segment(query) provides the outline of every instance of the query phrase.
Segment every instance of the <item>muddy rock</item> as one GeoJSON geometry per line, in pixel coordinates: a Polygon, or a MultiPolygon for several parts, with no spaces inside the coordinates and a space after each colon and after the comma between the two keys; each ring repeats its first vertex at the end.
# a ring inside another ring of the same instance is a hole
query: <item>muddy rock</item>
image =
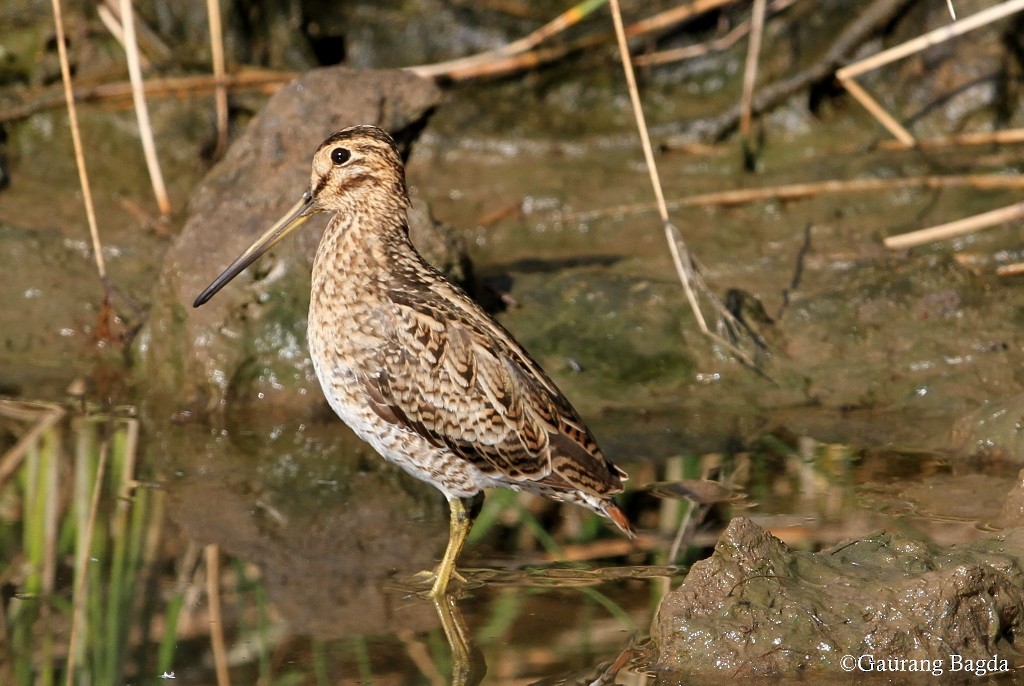
{"type": "Polygon", "coordinates": [[[841,676],[843,655],[943,660],[948,668],[951,653],[972,660],[1005,657],[1011,665],[1020,663],[1021,649],[1014,639],[1024,627],[1024,529],[1015,529],[962,546],[942,547],[883,532],[817,553],[796,552],[748,519],[738,517],[726,528],[711,557],[694,565],[682,585],[666,597],[651,627],[660,669],[682,674],[788,676],[813,671],[841,676]]]}
{"type": "MultiPolygon", "coordinates": [[[[304,343],[312,258],[326,219],[283,243],[200,309],[192,309],[192,300],[225,266],[290,207],[308,187],[310,159],[318,144],[331,132],[356,123],[376,124],[393,133],[405,155],[441,95],[433,84],[401,71],[356,71],[332,67],[309,72],[276,93],[193,194],[187,222],[165,259],[148,327],[140,339],[140,357],[145,367],[148,392],[183,400],[198,412],[231,405],[310,410],[322,402],[304,343]]],[[[458,276],[466,274],[466,261],[458,241],[422,207],[412,214],[412,241],[423,246],[429,259],[458,276]]]]}

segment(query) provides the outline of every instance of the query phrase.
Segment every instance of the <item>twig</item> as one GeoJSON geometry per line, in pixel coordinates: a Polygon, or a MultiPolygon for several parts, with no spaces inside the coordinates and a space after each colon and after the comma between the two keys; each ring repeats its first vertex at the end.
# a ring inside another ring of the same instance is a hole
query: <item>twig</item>
{"type": "MultiPolygon", "coordinates": [[[[1024,189],[1024,177],[992,174],[914,177],[910,178],[834,180],[767,187],[721,191],[693,195],[668,201],[668,208],[712,206],[732,206],[768,200],[794,201],[828,193],[869,192],[916,187],[932,188],[969,187],[981,189],[1024,189]]],[[[586,221],[601,217],[634,214],[653,211],[657,208],[649,202],[562,215],[561,221],[586,221]]]]}
{"type": "MultiPolygon", "coordinates": [[[[147,98],[176,96],[189,97],[213,92],[218,84],[216,77],[206,74],[189,76],[152,79],[144,83],[144,92],[147,98]]],[[[255,70],[248,70],[235,74],[223,76],[223,84],[230,90],[260,90],[266,93],[272,93],[298,76],[298,72],[286,72],[255,70]]],[[[75,102],[112,101],[132,98],[131,83],[118,82],[77,89],[73,94],[75,102]]],[[[61,106],[65,102],[62,94],[57,96],[45,95],[32,102],[13,107],[0,113],[0,123],[24,119],[40,111],[61,106]]]]}
{"type": "Polygon", "coordinates": [[[210,634],[213,651],[217,681],[218,686],[230,686],[226,646],[224,638],[224,631],[220,600],[220,580],[219,565],[220,553],[219,546],[215,544],[210,544],[205,547],[205,554],[207,581],[207,591],[210,619],[210,634]]]}
{"type": "Polygon", "coordinates": [[[228,110],[227,89],[224,81],[225,71],[225,62],[219,0],[207,0],[207,7],[211,45],[211,50],[215,82],[215,103],[217,142],[213,156],[215,160],[222,157],[227,147],[228,125],[228,110]]]}
{"type": "Polygon", "coordinates": [[[905,145],[913,145],[914,140],[911,134],[904,128],[854,80],[857,76],[931,47],[1010,15],[1024,10],[1024,0],[1008,0],[1000,4],[977,13],[955,23],[943,26],[903,43],[837,70],[836,77],[859,102],[891,133],[905,145]]]}
{"type": "Polygon", "coordinates": [[[893,236],[886,238],[883,242],[886,247],[892,249],[899,249],[911,247],[935,241],[943,240],[971,233],[986,228],[1024,217],[1024,201],[1009,206],[929,228],[893,236]]]}
{"type": "Polygon", "coordinates": [[[742,328],[733,316],[710,290],[703,281],[679,231],[672,223],[670,219],[654,156],[630,57],[628,45],[618,0],[609,0],[618,46],[636,123],[640,137],[643,151],[663,228],[672,258],[692,311],[703,334],[718,342],[747,364],[753,366],[753,359],[731,342],[742,328]],[[709,329],[698,300],[697,290],[710,301],[717,315],[716,324],[720,333],[714,333],[709,329]],[[724,331],[728,340],[719,334],[724,331]]]}
{"type": "Polygon", "coordinates": [[[120,0],[120,10],[124,34],[125,50],[134,103],[144,155],[158,206],[162,215],[166,217],[170,214],[171,208],[156,152],[153,134],[143,88],[143,82],[136,38],[131,0],[120,0]]]}
{"type": "Polygon", "coordinates": [[[62,16],[61,0],[52,0],[55,26],[55,36],[57,44],[65,101],[67,108],[77,168],[91,237],[93,254],[99,277],[105,288],[105,299],[109,297],[109,290],[106,286],[107,278],[104,260],[85,160],[72,89],[70,69],[66,46],[66,40],[62,16]]]}

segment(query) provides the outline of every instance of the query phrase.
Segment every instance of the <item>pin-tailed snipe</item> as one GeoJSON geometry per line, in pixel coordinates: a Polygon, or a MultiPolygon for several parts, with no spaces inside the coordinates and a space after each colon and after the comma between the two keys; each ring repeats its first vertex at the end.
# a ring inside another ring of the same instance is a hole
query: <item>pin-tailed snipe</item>
{"type": "Polygon", "coordinates": [[[313,363],[328,402],[341,419],[389,461],[443,491],[450,505],[450,538],[443,558],[435,572],[430,597],[443,596],[475,514],[476,496],[488,487],[508,487],[582,505],[611,519],[624,533],[633,536],[629,521],[611,498],[621,491],[626,474],[606,459],[579,415],[541,368],[504,328],[423,259],[408,239],[408,200],[403,163],[392,138],[380,128],[365,125],[347,128],[328,137],[313,155],[310,187],[295,208],[247,249],[194,301],[198,307],[281,239],[319,211],[333,214],[315,255],[307,334],[313,363]]]}

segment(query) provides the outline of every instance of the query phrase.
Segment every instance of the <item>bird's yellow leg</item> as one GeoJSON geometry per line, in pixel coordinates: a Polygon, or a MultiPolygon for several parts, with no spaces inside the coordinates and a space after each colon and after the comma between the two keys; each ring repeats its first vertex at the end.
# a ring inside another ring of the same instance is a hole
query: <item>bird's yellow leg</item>
{"type": "Polygon", "coordinates": [[[435,600],[444,596],[450,579],[453,575],[462,581],[466,581],[455,570],[457,559],[462,549],[473,522],[475,512],[466,507],[466,502],[459,498],[453,497],[448,499],[450,511],[450,529],[449,540],[443,558],[434,572],[434,582],[427,596],[435,600]]]}

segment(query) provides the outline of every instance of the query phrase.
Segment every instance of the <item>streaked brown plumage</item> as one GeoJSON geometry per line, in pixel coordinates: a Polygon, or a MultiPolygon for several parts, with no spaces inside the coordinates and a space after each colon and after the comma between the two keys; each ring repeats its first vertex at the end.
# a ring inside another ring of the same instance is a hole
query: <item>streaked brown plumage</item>
{"type": "Polygon", "coordinates": [[[385,458],[444,492],[452,509],[449,546],[436,572],[431,597],[443,595],[473,517],[466,502],[488,487],[502,486],[579,504],[610,518],[624,533],[633,536],[628,520],[612,500],[627,475],[606,459],[576,411],[540,367],[510,334],[464,293],[424,261],[408,239],[408,199],[402,161],[389,134],[373,126],[356,126],[334,133],[321,144],[313,158],[310,189],[295,208],[247,250],[195,300],[198,307],[279,240],[318,211],[334,214],[315,253],[308,333],[312,360],[326,397],[337,414],[385,458]]]}

